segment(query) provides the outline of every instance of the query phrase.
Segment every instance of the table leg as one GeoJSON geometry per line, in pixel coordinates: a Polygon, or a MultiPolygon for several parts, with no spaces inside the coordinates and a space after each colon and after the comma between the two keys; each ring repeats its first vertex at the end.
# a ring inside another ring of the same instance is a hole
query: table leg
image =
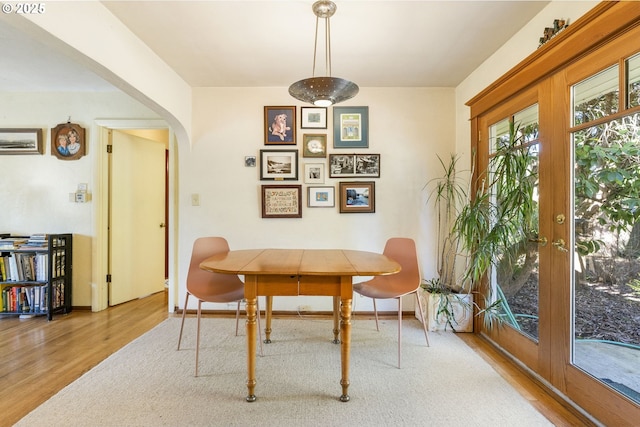
{"type": "Polygon", "coordinates": [[[265,311],[266,315],[265,338],[264,343],[268,344],[272,342],[270,336],[272,331],[271,327],[272,315],[272,310],[273,296],[266,296],[266,307],[265,311]]]}
{"type": "Polygon", "coordinates": [[[247,402],[254,402],[256,399],[255,391],[256,381],[255,373],[256,363],[256,352],[257,328],[256,324],[257,306],[257,276],[245,276],[245,286],[246,312],[247,316],[246,325],[247,347],[247,383],[248,393],[246,399],[247,402]]]}
{"type": "Polygon", "coordinates": [[[341,402],[347,402],[351,399],[348,393],[348,388],[350,384],[349,379],[350,353],[351,325],[351,320],[352,298],[341,298],[341,308],[340,312],[341,316],[340,329],[341,337],[341,374],[342,374],[340,383],[342,387],[342,394],[340,397],[341,402]]]}
{"type": "Polygon", "coordinates": [[[334,296],[333,299],[333,331],[334,337],[333,344],[340,344],[339,333],[340,333],[339,324],[339,320],[340,312],[339,314],[340,306],[340,299],[338,296],[334,296]]]}

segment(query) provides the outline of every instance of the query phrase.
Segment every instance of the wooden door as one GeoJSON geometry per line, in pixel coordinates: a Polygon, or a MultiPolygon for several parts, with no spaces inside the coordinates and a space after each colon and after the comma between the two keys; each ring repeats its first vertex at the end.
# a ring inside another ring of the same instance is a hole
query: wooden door
{"type": "Polygon", "coordinates": [[[121,131],[111,130],[110,176],[109,219],[110,224],[109,267],[111,282],[109,288],[109,305],[114,305],[164,290],[165,276],[165,179],[166,175],[165,164],[166,149],[163,143],[139,137],[121,131]]]}

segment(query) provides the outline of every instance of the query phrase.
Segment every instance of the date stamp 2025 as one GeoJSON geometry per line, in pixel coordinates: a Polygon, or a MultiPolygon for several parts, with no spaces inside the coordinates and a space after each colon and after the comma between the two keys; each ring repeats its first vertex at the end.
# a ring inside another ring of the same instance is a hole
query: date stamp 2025
{"type": "Polygon", "coordinates": [[[44,14],[46,11],[45,3],[13,3],[15,4],[7,3],[3,3],[1,7],[4,14],[13,14],[11,13],[20,14],[44,14]]]}

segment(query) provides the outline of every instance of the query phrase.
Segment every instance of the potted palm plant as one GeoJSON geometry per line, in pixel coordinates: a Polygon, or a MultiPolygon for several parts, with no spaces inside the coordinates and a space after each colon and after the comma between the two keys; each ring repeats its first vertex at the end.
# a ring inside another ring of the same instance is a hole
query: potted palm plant
{"type": "Polygon", "coordinates": [[[458,158],[452,154],[447,164],[440,159],[444,174],[428,183],[433,186],[428,200],[433,201],[437,213],[438,229],[438,248],[437,277],[425,281],[422,287],[425,294],[438,301],[425,304],[432,308],[428,318],[440,322],[440,330],[450,326],[454,331],[470,330],[465,322],[471,319],[475,298],[483,298],[476,314],[482,314],[486,327],[491,327],[505,318],[510,318],[507,305],[494,294],[494,289],[499,289],[508,277],[525,277],[531,273],[538,234],[537,202],[534,198],[538,179],[536,153],[532,146],[523,143],[525,136],[536,132],[537,128],[521,129],[510,121],[508,133],[497,139],[494,151],[488,166],[488,173],[476,178],[475,185],[468,188],[459,180],[456,169],[458,158]],[[495,268],[498,286],[484,286],[487,273],[495,268]]]}
{"type": "Polygon", "coordinates": [[[454,226],[463,206],[468,203],[468,192],[463,181],[458,175],[457,166],[459,157],[452,154],[447,162],[438,156],[442,169],[442,174],[427,183],[424,188],[430,187],[428,202],[432,202],[436,212],[437,226],[437,276],[423,281],[419,294],[421,300],[428,329],[432,331],[451,329],[458,332],[471,332],[473,327],[472,320],[472,294],[460,275],[458,263],[460,259],[460,241],[454,226]]]}

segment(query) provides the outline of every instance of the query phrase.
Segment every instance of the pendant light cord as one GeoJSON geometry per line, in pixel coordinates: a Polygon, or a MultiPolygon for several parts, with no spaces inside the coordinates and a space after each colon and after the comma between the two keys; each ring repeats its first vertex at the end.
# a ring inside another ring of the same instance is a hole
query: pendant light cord
{"type": "MultiPolygon", "coordinates": [[[[325,69],[326,77],[331,77],[331,51],[330,28],[330,18],[325,18],[325,69]]],[[[318,36],[319,21],[320,17],[316,15],[316,24],[314,46],[314,53],[313,62],[312,77],[315,77],[316,63],[317,56],[318,36]]]]}

